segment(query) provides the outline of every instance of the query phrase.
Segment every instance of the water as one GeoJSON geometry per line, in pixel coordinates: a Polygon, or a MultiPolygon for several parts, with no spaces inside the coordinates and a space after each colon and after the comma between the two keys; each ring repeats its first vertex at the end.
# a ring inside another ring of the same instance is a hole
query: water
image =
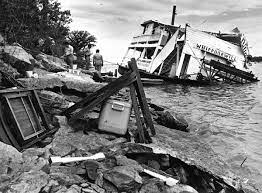
{"type": "MultiPolygon", "coordinates": [[[[185,117],[189,124],[190,132],[194,133],[199,136],[202,140],[206,142],[232,167],[236,174],[249,179],[257,184],[262,189],[262,81],[245,85],[225,85],[202,87],[194,87],[175,85],[170,84],[145,88],[146,95],[156,104],[162,106],[171,111],[179,113],[185,117]],[[243,161],[247,156],[246,161],[240,166],[243,161]]],[[[262,80],[262,63],[253,64],[252,71],[262,80]]]]}

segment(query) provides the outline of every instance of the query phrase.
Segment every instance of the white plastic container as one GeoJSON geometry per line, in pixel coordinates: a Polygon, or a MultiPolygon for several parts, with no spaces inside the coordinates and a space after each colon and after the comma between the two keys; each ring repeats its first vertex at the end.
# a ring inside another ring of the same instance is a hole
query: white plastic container
{"type": "Polygon", "coordinates": [[[33,76],[33,71],[26,71],[26,75],[29,79],[30,78],[33,76]]]}
{"type": "Polygon", "coordinates": [[[131,104],[127,102],[109,99],[103,106],[100,115],[99,119],[98,128],[99,130],[113,133],[121,135],[125,135],[127,131],[127,128],[130,115],[131,111],[131,104]]]}

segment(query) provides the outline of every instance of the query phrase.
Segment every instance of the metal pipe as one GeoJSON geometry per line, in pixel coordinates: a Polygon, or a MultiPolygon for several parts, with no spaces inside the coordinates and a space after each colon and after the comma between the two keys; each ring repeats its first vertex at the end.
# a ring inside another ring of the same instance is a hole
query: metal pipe
{"type": "Polygon", "coordinates": [[[173,6],[172,18],[171,25],[174,25],[176,12],[176,5],[173,6]]]}

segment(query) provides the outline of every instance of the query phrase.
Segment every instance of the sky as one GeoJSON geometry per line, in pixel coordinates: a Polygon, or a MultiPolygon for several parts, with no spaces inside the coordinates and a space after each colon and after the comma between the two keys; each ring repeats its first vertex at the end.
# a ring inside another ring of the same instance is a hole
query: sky
{"type": "Polygon", "coordinates": [[[216,32],[230,32],[233,28],[238,27],[242,33],[244,33],[249,43],[250,52],[254,56],[262,56],[262,0],[203,0],[110,0],[59,0],[63,9],[67,9],[71,11],[73,21],[70,25],[70,30],[85,30],[94,35],[97,39],[97,45],[94,49],[98,48],[106,61],[120,63],[127,50],[127,48],[133,36],[141,34],[142,30],[140,24],[147,20],[151,19],[166,23],[171,23],[173,5],[177,5],[177,13],[175,21],[175,25],[180,25],[183,27],[187,22],[192,27],[197,29],[216,32]]]}

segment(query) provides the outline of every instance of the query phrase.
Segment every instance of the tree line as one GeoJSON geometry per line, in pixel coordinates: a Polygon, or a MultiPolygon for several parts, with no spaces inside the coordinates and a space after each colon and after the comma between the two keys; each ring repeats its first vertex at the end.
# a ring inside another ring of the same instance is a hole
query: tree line
{"type": "Polygon", "coordinates": [[[45,52],[45,48],[49,47],[53,39],[58,47],[62,45],[64,41],[68,41],[74,48],[76,53],[79,53],[85,49],[89,45],[95,45],[96,41],[95,36],[91,34],[87,31],[70,31],[69,25],[72,21],[71,14],[69,10],[61,10],[61,4],[56,0],[0,0],[0,33],[5,39],[8,44],[11,44],[15,42],[20,44],[24,47],[28,49],[35,49],[38,45],[40,39],[44,41],[43,48],[43,52],[45,52]]]}

